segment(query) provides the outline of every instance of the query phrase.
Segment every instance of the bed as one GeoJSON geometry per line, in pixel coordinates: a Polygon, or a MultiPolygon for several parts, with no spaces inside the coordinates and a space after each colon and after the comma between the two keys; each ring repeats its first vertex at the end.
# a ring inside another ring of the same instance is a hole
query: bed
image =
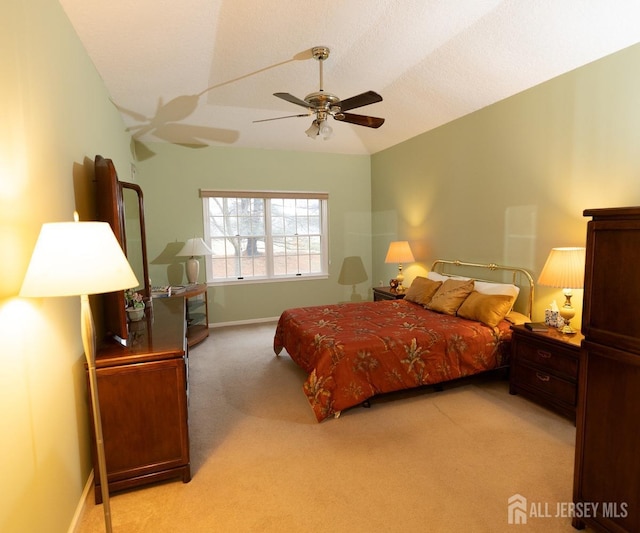
{"type": "Polygon", "coordinates": [[[530,320],[534,285],[530,274],[524,269],[488,264],[443,260],[436,260],[427,276],[415,278],[403,299],[339,304],[286,309],[280,316],[274,336],[274,350],[277,356],[284,350],[308,374],[303,389],[318,422],[332,416],[337,418],[343,410],[366,403],[375,396],[400,390],[438,384],[508,366],[512,323],[519,323],[530,320]],[[478,269],[491,276],[476,276],[478,269]]]}

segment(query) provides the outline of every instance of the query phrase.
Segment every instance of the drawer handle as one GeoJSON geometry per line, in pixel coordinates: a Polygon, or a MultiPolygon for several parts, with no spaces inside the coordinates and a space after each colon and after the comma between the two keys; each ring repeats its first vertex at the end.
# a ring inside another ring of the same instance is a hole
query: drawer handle
{"type": "Polygon", "coordinates": [[[537,353],[540,357],[545,358],[551,358],[551,354],[552,355],[549,351],[540,350],[537,350],[537,353]]]}
{"type": "Polygon", "coordinates": [[[550,376],[548,375],[542,374],[538,372],[537,371],[536,376],[539,380],[543,382],[547,382],[550,380],[550,376]]]}

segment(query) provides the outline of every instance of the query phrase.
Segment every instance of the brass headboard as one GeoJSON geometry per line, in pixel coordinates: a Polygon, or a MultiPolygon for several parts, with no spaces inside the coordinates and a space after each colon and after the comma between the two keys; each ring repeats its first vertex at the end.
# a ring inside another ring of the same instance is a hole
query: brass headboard
{"type": "Polygon", "coordinates": [[[516,267],[504,266],[493,263],[486,264],[467,262],[456,260],[435,260],[432,265],[431,270],[444,275],[469,277],[477,280],[498,283],[511,283],[520,287],[520,293],[513,308],[531,318],[532,314],[534,292],[534,280],[528,271],[522,268],[516,267]],[[478,277],[472,273],[478,271],[478,269],[492,272],[498,274],[494,277],[499,279],[490,279],[478,277]],[[455,273],[450,270],[458,269],[455,273]]]}

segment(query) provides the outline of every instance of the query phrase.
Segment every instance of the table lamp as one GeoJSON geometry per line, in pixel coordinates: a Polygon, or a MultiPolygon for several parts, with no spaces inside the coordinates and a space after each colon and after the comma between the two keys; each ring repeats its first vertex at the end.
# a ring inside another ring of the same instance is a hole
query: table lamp
{"type": "Polygon", "coordinates": [[[101,485],[106,532],[111,532],[111,520],[108,481],[101,421],[95,362],[96,343],[94,326],[88,295],[117,291],[137,286],[138,282],[109,224],[105,222],[78,222],[77,212],[74,222],[49,223],[43,224],[20,291],[20,297],[48,297],[81,296],[81,330],[83,346],[88,369],[90,392],[93,409],[94,433],[101,485]]]}
{"type": "Polygon", "coordinates": [[[559,310],[560,315],[564,321],[564,325],[560,332],[566,334],[573,334],[577,332],[570,326],[570,322],[575,315],[575,309],[571,306],[572,289],[583,289],[585,262],[585,248],[577,247],[560,247],[551,250],[538,280],[539,285],[562,288],[565,299],[564,305],[559,310]]]}
{"type": "Polygon", "coordinates": [[[176,255],[181,256],[189,256],[185,266],[188,283],[193,284],[197,283],[199,274],[199,262],[196,256],[201,256],[212,255],[213,251],[206,245],[202,238],[191,238],[193,239],[188,239],[183,247],[176,255]]]}
{"type": "Polygon", "coordinates": [[[404,277],[402,270],[402,263],[411,262],[415,261],[415,260],[410,247],[408,241],[394,241],[390,243],[387,254],[385,259],[385,263],[398,263],[398,273],[395,279],[398,284],[396,289],[398,292],[402,292],[406,289],[403,285],[404,277]]]}

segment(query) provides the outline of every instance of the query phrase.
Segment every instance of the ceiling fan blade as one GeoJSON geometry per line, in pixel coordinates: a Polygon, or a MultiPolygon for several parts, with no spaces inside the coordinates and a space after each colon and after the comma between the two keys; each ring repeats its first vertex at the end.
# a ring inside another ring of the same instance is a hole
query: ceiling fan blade
{"type": "Polygon", "coordinates": [[[271,121],[289,118],[304,117],[312,116],[311,115],[311,113],[305,113],[303,114],[291,115],[272,118],[267,119],[255,120],[251,122],[256,123],[262,122],[271,121]]]}
{"type": "Polygon", "coordinates": [[[274,93],[274,97],[275,96],[284,100],[291,103],[307,108],[310,108],[309,104],[303,100],[300,99],[288,93],[274,93]]]}
{"type": "Polygon", "coordinates": [[[342,111],[346,111],[352,109],[368,105],[382,101],[383,99],[380,95],[373,91],[368,91],[347,99],[340,102],[340,107],[342,111]]]}
{"type": "Polygon", "coordinates": [[[354,114],[348,113],[343,113],[343,118],[333,117],[337,120],[350,123],[357,125],[373,128],[378,128],[384,124],[385,120],[386,119],[374,117],[354,114]]]}

